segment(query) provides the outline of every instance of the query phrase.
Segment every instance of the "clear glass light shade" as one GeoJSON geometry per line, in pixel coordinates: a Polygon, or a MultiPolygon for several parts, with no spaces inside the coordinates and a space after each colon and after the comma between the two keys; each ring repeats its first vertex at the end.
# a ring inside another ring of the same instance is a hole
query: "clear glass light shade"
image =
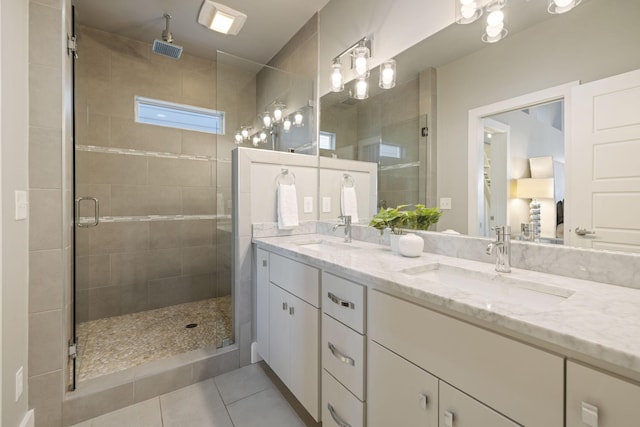
{"type": "Polygon", "coordinates": [[[274,107],[273,114],[273,119],[275,122],[279,122],[281,121],[283,116],[283,112],[284,106],[280,104],[278,104],[274,107]]]}
{"type": "Polygon", "coordinates": [[[272,118],[268,112],[264,112],[262,116],[262,120],[263,124],[266,128],[270,128],[272,124],[272,118]]]}
{"type": "Polygon", "coordinates": [[[487,6],[488,15],[487,15],[485,31],[482,37],[482,41],[486,43],[494,43],[503,39],[507,36],[508,32],[504,24],[505,15],[502,8],[506,2],[499,0],[487,6]]]}
{"type": "Polygon", "coordinates": [[[267,133],[264,131],[262,131],[259,135],[259,137],[262,142],[266,141],[267,137],[267,133]]]}
{"type": "Polygon", "coordinates": [[[249,137],[249,130],[247,128],[243,128],[241,131],[241,134],[244,139],[248,139],[249,137]]]}
{"type": "Polygon", "coordinates": [[[299,126],[298,127],[303,125],[303,120],[304,118],[302,113],[300,112],[296,112],[294,116],[294,122],[295,126],[299,126]]]}
{"type": "Polygon", "coordinates": [[[286,117],[283,122],[283,130],[287,133],[290,129],[292,125],[292,122],[290,118],[288,117],[286,117]]]}
{"type": "Polygon", "coordinates": [[[357,99],[367,99],[368,97],[369,86],[367,78],[360,78],[355,81],[354,86],[354,90],[352,96],[357,99]]]}
{"type": "Polygon", "coordinates": [[[255,135],[252,140],[253,145],[257,147],[260,142],[260,140],[259,136],[255,135]]]}
{"type": "Polygon", "coordinates": [[[242,143],[244,138],[240,132],[239,132],[235,134],[234,140],[236,144],[240,144],[242,143]]]}
{"type": "Polygon", "coordinates": [[[396,61],[392,59],[384,62],[380,65],[379,76],[379,87],[385,89],[390,89],[394,87],[396,83],[396,61]]]}
{"type": "Polygon", "coordinates": [[[456,0],[456,23],[461,24],[469,24],[474,22],[482,16],[483,12],[482,7],[474,0],[456,0]]]}
{"type": "Polygon", "coordinates": [[[331,80],[331,90],[334,92],[341,92],[344,88],[344,80],[342,72],[342,66],[340,62],[336,62],[332,65],[331,80]]]}
{"type": "Polygon", "coordinates": [[[353,67],[357,76],[361,77],[366,75],[369,69],[368,65],[370,53],[368,48],[365,46],[359,46],[354,49],[353,54],[353,67]]]}
{"type": "Polygon", "coordinates": [[[569,11],[580,4],[582,0],[548,0],[548,12],[552,14],[561,14],[569,11]]]}

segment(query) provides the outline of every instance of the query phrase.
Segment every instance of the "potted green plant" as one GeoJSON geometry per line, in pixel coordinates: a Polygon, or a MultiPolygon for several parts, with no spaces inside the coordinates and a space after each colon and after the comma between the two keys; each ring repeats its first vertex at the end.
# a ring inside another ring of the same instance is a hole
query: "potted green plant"
{"type": "Polygon", "coordinates": [[[369,224],[369,226],[373,227],[379,230],[381,235],[382,235],[385,229],[389,228],[392,234],[402,234],[402,229],[400,228],[404,214],[399,210],[407,205],[401,205],[395,208],[381,208],[377,214],[373,216],[369,224]]]}
{"type": "MultiPolygon", "coordinates": [[[[390,240],[392,252],[399,253],[399,241],[406,229],[421,230],[427,230],[440,219],[442,212],[436,208],[428,208],[422,204],[416,204],[414,210],[405,210],[410,205],[400,205],[394,208],[382,208],[372,219],[368,225],[380,230],[381,235],[387,227],[391,230],[390,240]]],[[[414,255],[422,252],[422,245],[420,245],[420,249],[413,251],[414,255]]],[[[422,244],[422,239],[417,236],[413,236],[419,239],[422,244]]],[[[413,247],[416,248],[415,241],[413,247]]]]}

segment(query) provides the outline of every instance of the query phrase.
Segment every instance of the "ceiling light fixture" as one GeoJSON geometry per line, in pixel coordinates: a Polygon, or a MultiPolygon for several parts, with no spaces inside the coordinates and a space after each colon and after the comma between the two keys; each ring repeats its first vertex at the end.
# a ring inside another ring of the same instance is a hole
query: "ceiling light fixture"
{"type": "Polygon", "coordinates": [[[234,35],[238,34],[247,19],[247,15],[224,5],[208,0],[204,0],[198,16],[198,23],[212,30],[223,34],[234,35]]]}

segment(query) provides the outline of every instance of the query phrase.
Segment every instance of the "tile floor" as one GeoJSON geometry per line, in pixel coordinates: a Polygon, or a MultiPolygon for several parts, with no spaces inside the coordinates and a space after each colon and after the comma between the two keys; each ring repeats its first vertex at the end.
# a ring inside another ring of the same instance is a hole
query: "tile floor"
{"type": "Polygon", "coordinates": [[[232,335],[231,295],[157,309],[80,323],[77,327],[78,346],[77,377],[78,381],[83,381],[182,353],[201,348],[220,347],[225,339],[229,339],[232,335]],[[193,328],[185,328],[186,324],[198,324],[193,328]]]}
{"type": "Polygon", "coordinates": [[[304,411],[263,362],[238,369],[207,380],[77,424],[71,427],[257,427],[301,427],[318,425],[304,411]]]}

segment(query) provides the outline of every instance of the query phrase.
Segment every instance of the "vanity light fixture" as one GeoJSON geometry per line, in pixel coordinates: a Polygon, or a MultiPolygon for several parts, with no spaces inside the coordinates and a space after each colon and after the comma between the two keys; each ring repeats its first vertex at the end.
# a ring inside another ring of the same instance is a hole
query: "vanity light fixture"
{"type": "Polygon", "coordinates": [[[355,80],[354,85],[354,89],[351,91],[351,95],[353,98],[363,100],[368,98],[369,83],[368,82],[368,74],[367,76],[361,77],[355,80]]]}
{"type": "Polygon", "coordinates": [[[353,50],[352,58],[353,62],[353,67],[357,77],[365,77],[369,70],[370,49],[366,46],[366,38],[353,50]]]}
{"type": "Polygon", "coordinates": [[[264,130],[260,132],[259,137],[259,138],[261,142],[266,142],[267,138],[267,134],[265,130],[264,130]]]}
{"type": "Polygon", "coordinates": [[[561,14],[569,11],[580,4],[582,0],[549,0],[548,5],[548,12],[552,14],[561,14]]]}
{"type": "Polygon", "coordinates": [[[303,126],[303,121],[304,117],[302,113],[302,112],[299,111],[294,114],[294,118],[293,122],[296,127],[300,127],[303,126]]]}
{"type": "Polygon", "coordinates": [[[208,0],[204,0],[200,9],[197,21],[202,25],[212,30],[223,34],[232,35],[238,34],[247,19],[247,15],[231,8],[225,5],[208,0]]]}
{"type": "Polygon", "coordinates": [[[380,65],[379,76],[379,87],[383,89],[390,89],[394,87],[396,83],[396,62],[393,58],[389,60],[385,61],[380,65]]]}
{"type": "Polygon", "coordinates": [[[265,128],[269,129],[271,127],[272,123],[272,118],[268,111],[265,111],[261,116],[261,120],[265,128]]]}
{"type": "Polygon", "coordinates": [[[282,103],[278,102],[276,102],[273,109],[273,120],[276,124],[277,123],[281,122],[282,118],[283,118],[284,110],[286,107],[286,105],[282,103]]]}
{"type": "Polygon", "coordinates": [[[260,141],[260,137],[258,135],[254,135],[252,139],[253,146],[257,147],[259,145],[260,141]]]}
{"type": "Polygon", "coordinates": [[[483,10],[481,6],[478,2],[480,0],[456,0],[456,23],[461,24],[469,24],[476,21],[482,16],[483,10]]]}
{"type": "Polygon", "coordinates": [[[234,140],[235,144],[239,145],[240,144],[243,142],[244,138],[239,130],[235,135],[234,140]]]}

